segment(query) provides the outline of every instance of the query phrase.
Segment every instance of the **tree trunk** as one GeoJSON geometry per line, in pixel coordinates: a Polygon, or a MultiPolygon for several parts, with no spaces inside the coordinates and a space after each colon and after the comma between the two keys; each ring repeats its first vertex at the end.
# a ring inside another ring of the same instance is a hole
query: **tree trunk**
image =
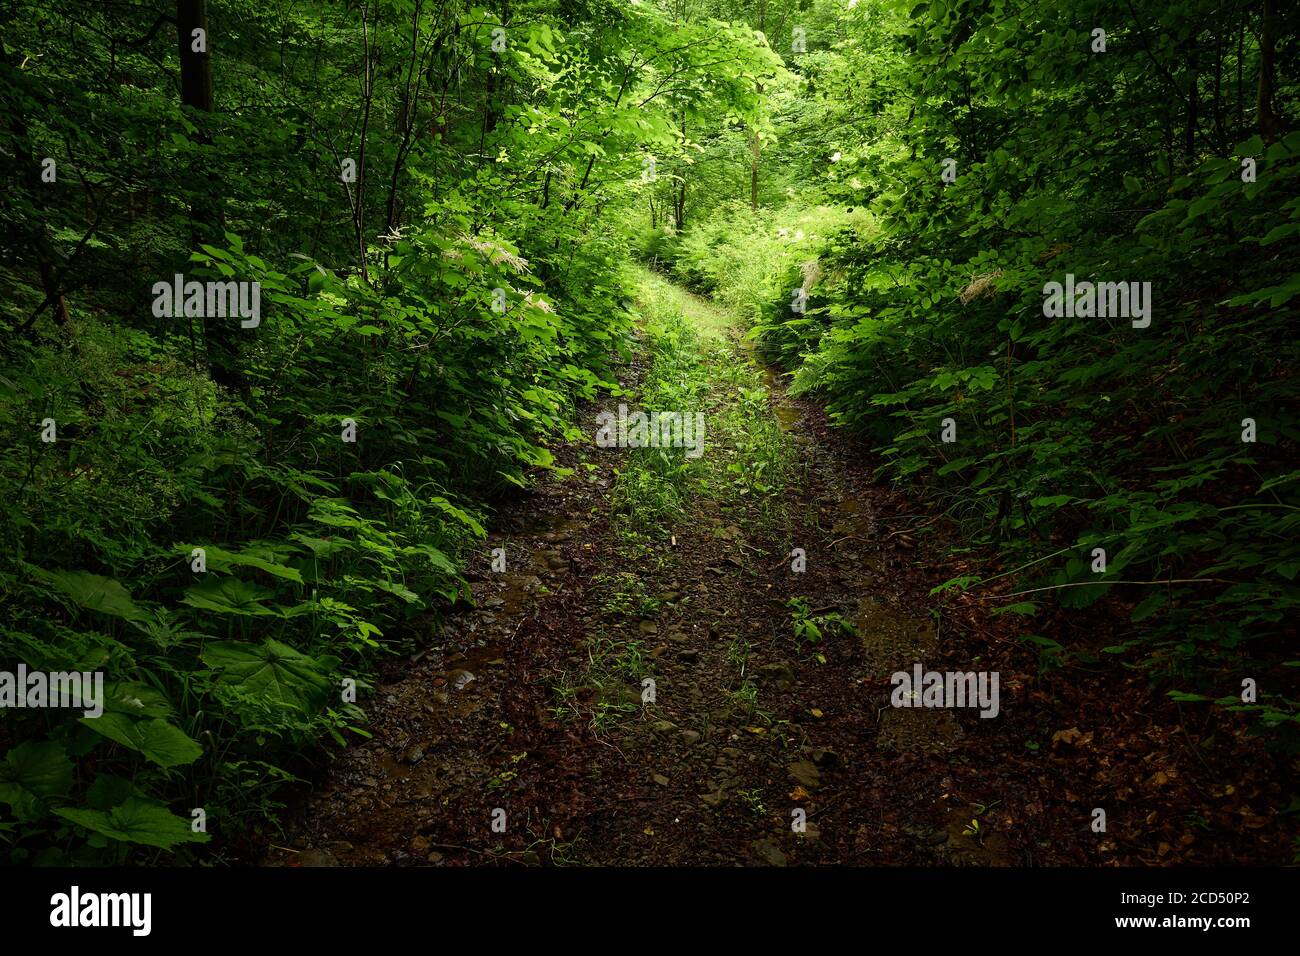
{"type": "Polygon", "coordinates": [[[1215,152],[1221,157],[1226,156],[1229,145],[1223,118],[1223,39],[1222,34],[1217,34],[1215,45],[1215,63],[1213,88],[1214,104],[1215,152]]]}
{"type": "Polygon", "coordinates": [[[1184,151],[1189,168],[1196,164],[1196,133],[1199,120],[1199,53],[1196,37],[1190,39],[1189,56],[1190,83],[1188,93],[1188,110],[1184,138],[1184,151]]]}
{"type": "Polygon", "coordinates": [[[211,65],[208,42],[207,0],[176,0],[176,12],[181,70],[181,99],[183,104],[207,112],[213,111],[213,93],[211,65]],[[203,35],[202,50],[196,50],[194,30],[201,30],[203,35]]]}
{"type": "MultiPolygon", "coordinates": [[[[215,109],[210,53],[212,40],[208,27],[207,0],[176,0],[176,19],[180,68],[181,105],[209,115],[215,109]]],[[[243,390],[247,385],[241,373],[232,319],[205,315],[203,322],[203,335],[210,373],[215,381],[227,387],[243,390]]],[[[223,231],[218,178],[209,162],[204,192],[191,202],[191,227],[194,244],[218,242],[223,231]]],[[[197,140],[204,145],[211,145],[211,135],[206,123],[200,121],[197,140]]]]}
{"type": "MultiPolygon", "coordinates": [[[[758,207],[759,165],[761,157],[761,145],[757,130],[753,130],[751,140],[750,198],[751,211],[756,211],[758,207]]],[[[759,33],[765,33],[766,0],[759,0],[758,7],[758,29],[759,33]]],[[[760,96],[763,92],[763,83],[756,83],[756,91],[760,96]]]]}
{"type": "Polygon", "coordinates": [[[1263,12],[1261,22],[1260,45],[1260,67],[1257,100],[1257,110],[1259,131],[1264,140],[1270,143],[1276,139],[1279,132],[1278,118],[1273,110],[1276,33],[1277,29],[1275,0],[1263,0],[1263,12]]]}
{"type": "MultiPolygon", "coordinates": [[[[207,0],[176,0],[176,18],[180,67],[180,89],[182,106],[208,114],[214,111],[214,100],[210,54],[210,38],[207,16],[207,0]]],[[[215,175],[210,164],[207,179],[207,195],[191,201],[191,225],[195,244],[214,241],[220,237],[219,191],[215,175]]],[[[206,123],[199,122],[196,140],[205,145],[211,145],[211,135],[206,123]]]]}
{"type": "Polygon", "coordinates": [[[26,121],[16,112],[10,121],[14,136],[15,159],[19,169],[24,172],[27,187],[31,192],[33,206],[38,214],[37,220],[31,224],[30,234],[27,239],[36,254],[38,273],[45,298],[36,311],[24,324],[22,328],[30,328],[43,310],[51,307],[54,320],[60,327],[67,327],[68,312],[58,267],[58,259],[44,214],[46,190],[57,188],[42,181],[40,165],[31,150],[26,121]]]}
{"type": "MultiPolygon", "coordinates": [[[[750,185],[750,200],[751,210],[757,211],[758,206],[759,176],[759,166],[761,158],[761,144],[758,129],[751,129],[750,146],[751,150],[750,185]]],[[[756,87],[757,93],[761,96],[764,88],[762,83],[757,83],[756,87]]]]}
{"type": "MultiPolygon", "coordinates": [[[[685,218],[686,168],[684,164],[680,170],[678,187],[674,195],[674,221],[676,232],[683,230],[685,218]]],[[[685,110],[683,109],[680,120],[680,130],[682,134],[683,142],[685,142],[687,125],[685,110]]]]}

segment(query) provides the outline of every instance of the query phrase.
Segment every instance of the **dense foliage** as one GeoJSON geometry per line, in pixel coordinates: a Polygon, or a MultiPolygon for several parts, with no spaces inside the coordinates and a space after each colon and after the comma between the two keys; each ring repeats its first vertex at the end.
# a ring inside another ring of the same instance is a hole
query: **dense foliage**
{"type": "Polygon", "coordinates": [[[707,107],[745,116],[757,99],[753,76],[777,60],[753,34],[611,2],[484,8],[449,0],[327,0],[304,7],[239,0],[85,4],[73,1],[4,3],[0,149],[13,171],[3,203],[5,336],[0,413],[2,436],[4,667],[105,672],[109,713],[83,721],[63,710],[6,710],[0,723],[2,834],[14,860],[118,861],[136,850],[208,841],[190,820],[198,807],[227,841],[277,808],[278,786],[303,770],[314,742],[365,731],[343,681],[364,683],[374,654],[428,640],[439,611],[467,594],[459,570],[482,531],[482,510],[505,486],[527,484],[529,470],[552,467],[544,442],[568,429],[574,401],[592,395],[627,332],[624,234],[613,215],[640,186],[644,155],[680,150],[673,115],[707,107]],[[260,282],[261,323],[156,314],[154,283],[188,279],[260,282]],[[194,30],[205,30],[205,55],[194,55],[194,30]]]}
{"type": "Polygon", "coordinates": [[[0,344],[1,666],[108,674],[107,713],[94,720],[61,710],[0,711],[0,833],[14,862],[193,859],[210,837],[190,822],[197,807],[227,842],[280,811],[282,786],[308,771],[321,743],[366,733],[348,686],[366,689],[376,656],[432,640],[444,611],[468,595],[462,574],[499,494],[554,466],[546,442],[573,433],[575,403],[596,394],[629,344],[628,256],[661,268],[741,314],[764,352],[878,451],[883,475],[927,496],[1018,576],[1010,612],[1127,625],[1032,635],[1049,665],[1067,654],[1119,653],[1185,698],[1245,710],[1284,745],[1300,726],[1293,641],[1300,556],[1294,322],[1300,295],[1300,10],[1275,0],[1136,4],[1121,0],[533,0],[477,6],[457,0],[147,0],[4,0],[0,5],[0,155],[8,168],[0,297],[7,333],[0,344]],[[1151,283],[1150,318],[1044,313],[1045,285],[1077,281],[1151,283]],[[184,280],[260,283],[259,321],[159,311],[155,285],[184,280]],[[1242,678],[1259,682],[1259,702],[1241,703],[1242,678]]]}
{"type": "MultiPolygon", "coordinates": [[[[805,28],[807,54],[786,57],[799,96],[773,95],[779,172],[762,195],[773,204],[754,208],[733,192],[704,222],[675,235],[653,235],[644,247],[692,284],[748,311],[762,348],[792,372],[795,388],[823,396],[836,420],[861,432],[881,455],[881,473],[930,497],[965,529],[966,541],[993,543],[1020,574],[1006,610],[1052,621],[1053,633],[1029,633],[1050,666],[1064,654],[1115,653],[1146,667],[1181,700],[1219,702],[1250,714],[1277,744],[1300,744],[1294,645],[1300,563],[1300,491],[1297,487],[1297,305],[1300,301],[1300,11],[1287,4],[1186,2],[1152,5],[1100,1],[862,3],[791,13],[805,28]],[[1048,315],[1047,283],[1066,283],[1150,282],[1149,321],[1084,309],[1048,315]],[[1241,699],[1246,677],[1263,689],[1256,702],[1241,699]],[[1067,646],[1059,624],[1072,617],[1077,645],[1067,646]],[[802,313],[791,307],[798,289],[807,296],[802,313]],[[1091,606],[1119,624],[1077,612],[1091,606]]],[[[981,587],[981,574],[950,581],[950,587],[981,587]]]]}

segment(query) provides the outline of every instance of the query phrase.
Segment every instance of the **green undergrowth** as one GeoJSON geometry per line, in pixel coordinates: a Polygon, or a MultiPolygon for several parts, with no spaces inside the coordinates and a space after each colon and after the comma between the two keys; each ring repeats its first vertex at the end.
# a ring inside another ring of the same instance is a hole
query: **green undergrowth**
{"type": "Polygon", "coordinates": [[[197,852],[217,833],[226,846],[279,818],[284,789],[319,765],[323,743],[345,744],[366,735],[364,705],[377,659],[433,641],[444,612],[470,596],[460,570],[484,536],[484,505],[553,465],[544,442],[570,434],[576,399],[593,394],[601,362],[627,325],[613,299],[602,299],[603,322],[577,324],[582,299],[558,304],[535,297],[502,316],[491,308],[491,289],[527,278],[505,241],[466,240],[432,229],[399,242],[386,270],[374,261],[373,283],[338,279],[307,264],[280,273],[243,249],[237,237],[196,257],[207,268],[255,275],[274,311],[244,369],[248,388],[236,395],[192,369],[187,336],[118,328],[94,316],[78,321],[74,348],[38,348],[7,356],[0,426],[5,445],[21,450],[0,468],[0,492],[10,504],[2,531],[3,655],[5,670],[101,672],[105,681],[105,714],[89,719],[66,709],[3,710],[0,732],[11,743],[0,765],[0,802],[10,809],[0,831],[12,861],[98,864],[197,852]],[[424,303],[456,294],[474,305],[446,323],[424,303]],[[52,442],[39,437],[45,419],[55,423],[52,442]]]}
{"type": "MultiPolygon", "coordinates": [[[[670,275],[738,308],[761,352],[792,375],[793,391],[822,399],[834,420],[875,450],[879,476],[924,499],[961,528],[957,555],[974,568],[936,590],[966,590],[991,609],[1022,618],[1024,638],[1042,652],[1044,666],[1118,658],[1182,701],[1238,712],[1272,747],[1300,750],[1300,672],[1293,643],[1300,604],[1300,434],[1296,380],[1300,229],[1300,134],[1287,127],[1259,134],[1240,118],[1206,132],[1178,100],[1153,104],[1149,60],[1097,54],[1059,32],[1065,0],[1004,16],[973,4],[928,6],[960,21],[943,27],[879,8],[870,21],[871,43],[820,52],[799,67],[807,85],[844,91],[815,109],[834,141],[821,151],[792,147],[786,202],[754,210],[728,199],[683,230],[641,241],[670,275]],[[1150,283],[1149,315],[1046,314],[1048,283],[1150,283]],[[1101,148],[1079,155],[1064,115],[1085,117],[1101,148]],[[1183,129],[1180,144],[1153,125],[1157,105],[1168,130],[1183,129]],[[1044,40],[1019,50],[1011,36],[1044,40]]],[[[1193,22],[1176,18],[1183,46],[1165,47],[1184,88],[1208,82],[1179,51],[1194,49],[1196,33],[1234,30],[1206,3],[1193,22]]],[[[1237,68],[1255,69],[1249,49],[1237,68]]]]}
{"type": "Polygon", "coordinates": [[[651,363],[637,398],[641,409],[704,413],[705,435],[700,456],[694,459],[678,448],[628,449],[628,466],[620,470],[612,493],[622,519],[620,526],[625,535],[670,533],[675,519],[681,518],[688,496],[695,495],[734,505],[753,503],[766,518],[772,516],[792,469],[793,449],[769,407],[769,394],[761,374],[731,337],[734,320],[727,310],[693,295],[649,270],[637,272],[642,320],[640,329],[651,363]]]}
{"type": "Polygon", "coordinates": [[[654,661],[640,639],[621,639],[599,632],[588,639],[585,646],[587,663],[572,674],[565,674],[553,688],[552,713],[559,719],[588,721],[595,732],[607,731],[622,720],[640,713],[651,703],[647,680],[654,680],[654,661]]]}
{"type": "MultiPolygon", "coordinates": [[[[549,446],[577,439],[576,405],[612,388],[609,369],[628,354],[630,206],[642,198],[642,173],[657,160],[666,180],[691,147],[678,125],[723,112],[739,123],[755,120],[763,93],[754,79],[778,69],[781,59],[739,22],[674,15],[657,4],[529,4],[519,8],[466,3],[204,0],[148,27],[130,5],[18,0],[0,11],[0,151],[13,171],[0,204],[0,497],[0,669],[102,671],[110,687],[105,716],[81,721],[71,709],[0,708],[0,853],[19,863],[198,862],[252,849],[277,830],[285,784],[318,771],[332,745],[363,735],[368,678],[382,656],[434,641],[448,609],[467,600],[462,563],[480,548],[490,510],[554,465],[549,446]],[[157,293],[178,275],[188,283],[220,283],[181,303],[157,293]],[[192,47],[188,16],[207,22],[211,45],[192,47]],[[232,314],[230,289],[258,315],[232,314]]],[[[645,400],[669,407],[694,406],[706,386],[666,327],[646,341],[660,358],[645,400]]],[[[625,479],[623,502],[656,515],[676,509],[681,456],[646,457],[625,479]]]]}

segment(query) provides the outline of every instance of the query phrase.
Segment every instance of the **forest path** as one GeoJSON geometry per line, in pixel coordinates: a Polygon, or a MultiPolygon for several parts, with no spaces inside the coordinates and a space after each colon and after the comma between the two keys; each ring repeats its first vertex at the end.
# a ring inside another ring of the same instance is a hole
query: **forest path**
{"type": "Polygon", "coordinates": [[[650,330],[622,379],[628,394],[582,409],[582,440],[554,449],[558,464],[575,470],[567,479],[544,479],[499,520],[470,576],[478,608],[450,619],[430,649],[388,668],[367,704],[374,738],[341,754],[323,785],[293,817],[285,843],[266,851],[270,865],[677,864],[983,864],[1043,862],[1043,846],[1006,806],[1012,788],[1020,811],[1036,799],[1008,781],[1009,768],[995,756],[977,712],[890,707],[890,673],[918,664],[940,670],[953,638],[929,610],[928,582],[915,570],[924,549],[906,531],[925,518],[870,481],[868,468],[813,404],[787,398],[776,377],[756,363],[725,312],[646,272],[640,305],[650,330]],[[655,401],[694,398],[707,423],[703,454],[696,460],[594,445],[597,412],[618,406],[670,411],[655,401]],[[492,548],[505,548],[506,570],[491,570],[492,548]],[[794,549],[802,549],[807,568],[796,572],[794,549]]]}

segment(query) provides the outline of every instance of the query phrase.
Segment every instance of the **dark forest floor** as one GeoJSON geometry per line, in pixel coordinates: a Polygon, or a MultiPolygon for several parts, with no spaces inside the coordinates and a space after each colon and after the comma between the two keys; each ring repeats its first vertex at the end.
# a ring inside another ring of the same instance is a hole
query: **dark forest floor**
{"type": "MultiPolygon", "coordinates": [[[[600,402],[583,410],[583,442],[553,448],[558,463],[576,470],[567,480],[545,478],[501,513],[471,578],[477,609],[451,617],[428,649],[389,663],[368,702],[373,739],[347,749],[259,856],[266,865],[796,865],[1072,865],[1288,862],[1290,839],[1271,822],[1281,794],[1266,753],[1234,725],[1184,730],[1193,718],[1118,664],[1071,665],[1043,673],[1015,618],[991,614],[990,592],[1012,590],[1010,578],[982,593],[929,595],[932,587],[961,573],[997,573],[996,556],[948,556],[956,529],[923,505],[873,483],[868,453],[828,423],[815,402],[791,399],[771,374],[757,371],[789,447],[785,489],[772,497],[714,495],[708,485],[694,491],[666,527],[629,534],[635,515],[616,517],[610,494],[629,452],[592,445],[600,402]],[[928,670],[999,671],[1002,711],[986,720],[973,710],[891,708],[890,674],[919,662],[928,670]],[[796,640],[789,601],[797,597],[831,630],[818,644],[796,640]],[[488,549],[506,548],[507,572],[490,571],[488,549]],[[791,548],[806,550],[806,572],[791,571],[791,548]],[[1106,833],[1092,831],[1093,808],[1106,809],[1106,833]],[[642,703],[644,677],[654,679],[654,703],[642,703]],[[807,816],[804,833],[791,827],[798,809],[807,816]],[[504,833],[492,826],[497,808],[505,811],[504,833]],[[835,629],[838,614],[856,633],[835,629]]],[[[736,389],[718,376],[709,398],[714,412],[736,401],[736,389]]],[[[1111,638],[1104,617],[1059,626],[1111,638]]],[[[735,363],[752,362],[735,331],[721,350],[735,363]]],[[[623,382],[635,396],[645,358],[626,367],[623,382]]],[[[705,455],[736,456],[724,439],[705,455]]]]}

